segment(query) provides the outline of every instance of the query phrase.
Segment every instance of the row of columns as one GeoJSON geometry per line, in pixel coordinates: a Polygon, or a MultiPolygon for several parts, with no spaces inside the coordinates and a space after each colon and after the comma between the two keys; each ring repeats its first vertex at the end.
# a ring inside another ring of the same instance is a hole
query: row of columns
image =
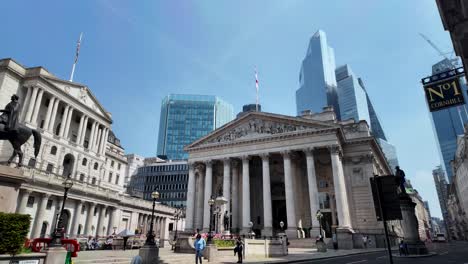
{"type": "MultiPolygon", "coordinates": [[[[105,205],[92,202],[87,202],[88,209],[84,227],[80,235],[94,235],[92,227],[94,222],[94,212],[96,207],[98,207],[98,213],[96,216],[98,220],[95,229],[96,231],[95,236],[102,236],[111,235],[116,226],[119,215],[118,213],[119,209],[105,205]],[[106,215],[105,213],[108,209],[108,223],[105,222],[106,215]],[[106,233],[103,232],[103,227],[106,227],[106,233]]],[[[47,203],[50,199],[52,195],[51,194],[43,193],[40,197],[31,230],[30,237],[35,238],[40,237],[41,233],[42,223],[48,219],[45,215],[47,203]]],[[[76,200],[75,203],[74,211],[69,220],[69,229],[65,231],[74,237],[78,232],[78,228],[81,222],[82,213],[82,209],[85,203],[81,200],[76,200]]],[[[21,190],[19,202],[17,213],[26,213],[27,202],[29,197],[34,191],[29,190],[21,190]]],[[[51,233],[55,227],[58,221],[57,216],[60,212],[62,204],[63,198],[57,196],[53,222],[51,223],[49,233],[51,233]]]]}
{"type": "MultiPolygon", "coordinates": [[[[156,238],[164,238],[165,234],[166,217],[159,216],[155,215],[153,221],[153,229],[156,238]]],[[[141,213],[139,214],[138,223],[138,227],[139,231],[146,235],[149,232],[151,224],[151,214],[147,214],[141,213]]]]}
{"type": "MultiPolygon", "coordinates": [[[[250,193],[249,156],[241,156],[242,164],[242,178],[241,182],[242,188],[241,206],[242,210],[239,210],[239,195],[238,190],[239,188],[237,160],[234,161],[232,180],[232,187],[231,184],[231,159],[223,159],[223,195],[230,203],[232,200],[232,227],[242,227],[241,233],[246,233],[250,231],[249,222],[252,221],[250,213],[250,193]],[[242,216],[241,223],[237,223],[239,215],[242,216]],[[234,196],[230,199],[231,188],[234,196]]],[[[201,189],[196,187],[195,176],[195,168],[193,164],[189,164],[189,175],[187,199],[187,207],[186,230],[193,230],[195,226],[196,211],[203,210],[203,231],[209,230],[210,214],[210,209],[208,205],[208,201],[212,194],[213,161],[204,162],[206,169],[205,173],[204,192],[203,204],[196,203],[195,192],[200,193],[201,189]]],[[[336,208],[338,215],[339,227],[344,228],[350,228],[351,226],[346,186],[341,158],[341,150],[339,146],[329,146],[332,168],[334,185],[334,189],[336,200],[336,208]]],[[[297,227],[296,210],[296,205],[294,201],[293,174],[291,160],[291,151],[283,151],[281,154],[283,158],[285,195],[288,227],[287,231],[295,235],[297,227]]],[[[262,235],[268,236],[272,235],[273,229],[272,222],[272,206],[270,180],[270,173],[269,162],[271,153],[259,153],[262,161],[263,199],[263,210],[264,228],[262,235]]],[[[307,175],[311,218],[313,229],[318,232],[319,224],[315,214],[319,208],[319,199],[315,166],[313,148],[297,150],[304,152],[306,156],[307,168],[307,175]]],[[[226,207],[229,208],[229,202],[226,207]]]]}
{"type": "MultiPolygon", "coordinates": [[[[80,120],[77,138],[75,143],[80,146],[84,146],[85,137],[87,128],[89,122],[92,122],[92,125],[87,148],[99,154],[104,155],[105,151],[105,145],[107,141],[109,130],[109,128],[95,120],[89,120],[89,116],[82,114],[80,120]]],[[[51,133],[54,133],[54,125],[56,120],[60,102],[64,103],[65,107],[58,136],[68,139],[73,114],[75,110],[72,106],[65,103],[54,96],[51,96],[45,117],[43,129],[51,133]]],[[[39,127],[37,119],[44,94],[44,90],[37,86],[27,88],[27,92],[24,104],[23,110],[26,109],[23,114],[23,121],[39,127]]]]}

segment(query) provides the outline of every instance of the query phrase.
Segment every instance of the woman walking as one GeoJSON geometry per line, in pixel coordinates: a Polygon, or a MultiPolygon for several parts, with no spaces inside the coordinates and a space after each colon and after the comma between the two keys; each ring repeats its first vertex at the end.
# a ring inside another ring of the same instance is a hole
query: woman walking
{"type": "Polygon", "coordinates": [[[198,234],[194,243],[194,247],[196,252],[195,251],[196,257],[196,264],[198,264],[198,261],[200,261],[200,264],[202,264],[202,253],[205,247],[206,247],[206,243],[204,239],[202,238],[200,234],[198,234]]]}

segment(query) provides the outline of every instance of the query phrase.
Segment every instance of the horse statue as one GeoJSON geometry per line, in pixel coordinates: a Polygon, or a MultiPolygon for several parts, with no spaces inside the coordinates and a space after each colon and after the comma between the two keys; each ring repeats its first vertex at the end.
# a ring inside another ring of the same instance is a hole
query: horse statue
{"type": "Polygon", "coordinates": [[[34,156],[36,159],[40,149],[41,143],[42,138],[40,133],[36,130],[28,127],[20,123],[18,126],[17,131],[5,131],[4,128],[0,130],[0,140],[8,140],[11,144],[13,148],[13,152],[11,156],[8,160],[8,165],[12,163],[17,154],[19,158],[18,162],[17,167],[21,167],[22,165],[23,153],[20,147],[29,140],[28,139],[33,135],[34,141],[34,156]]]}
{"type": "Polygon", "coordinates": [[[8,165],[12,163],[17,154],[19,158],[17,168],[22,166],[23,153],[20,147],[29,140],[28,139],[33,135],[34,141],[34,155],[36,159],[40,149],[42,139],[40,133],[36,130],[28,127],[18,122],[19,112],[20,106],[18,102],[19,98],[15,94],[11,98],[11,102],[7,104],[4,110],[0,110],[4,114],[0,115],[0,140],[8,140],[11,144],[13,148],[13,152],[11,156],[8,160],[8,165]]]}

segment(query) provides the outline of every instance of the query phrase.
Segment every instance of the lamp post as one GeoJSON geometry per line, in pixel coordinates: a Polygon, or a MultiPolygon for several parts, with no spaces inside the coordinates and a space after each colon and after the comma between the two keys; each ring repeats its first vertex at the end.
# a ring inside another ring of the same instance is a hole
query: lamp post
{"type": "Polygon", "coordinates": [[[208,204],[210,207],[210,215],[209,230],[208,235],[207,244],[212,244],[212,233],[213,211],[213,207],[215,203],[213,196],[208,200],[208,204]]]}
{"type": "Polygon", "coordinates": [[[316,214],[316,217],[319,223],[319,230],[321,238],[322,236],[322,225],[321,221],[322,223],[321,218],[322,220],[323,215],[319,209],[316,214]]]}
{"type": "Polygon", "coordinates": [[[173,216],[173,220],[175,220],[176,229],[175,230],[174,239],[172,240],[176,241],[177,240],[178,226],[178,220],[180,220],[183,216],[184,212],[184,208],[182,207],[178,208],[176,208],[176,209],[173,216]]]}
{"type": "Polygon", "coordinates": [[[151,195],[151,196],[153,199],[152,214],[151,218],[150,229],[147,235],[147,240],[146,238],[145,246],[155,246],[156,244],[154,239],[155,237],[153,233],[154,215],[154,213],[156,201],[160,196],[159,192],[155,191],[153,191],[151,195]]]}
{"type": "Polygon", "coordinates": [[[64,187],[64,192],[63,201],[61,209],[59,216],[59,219],[55,228],[55,230],[53,234],[52,235],[52,239],[50,243],[49,247],[61,247],[61,240],[64,234],[65,230],[63,219],[64,208],[68,193],[69,189],[71,189],[73,185],[73,182],[69,174],[67,178],[61,183],[64,187]]]}

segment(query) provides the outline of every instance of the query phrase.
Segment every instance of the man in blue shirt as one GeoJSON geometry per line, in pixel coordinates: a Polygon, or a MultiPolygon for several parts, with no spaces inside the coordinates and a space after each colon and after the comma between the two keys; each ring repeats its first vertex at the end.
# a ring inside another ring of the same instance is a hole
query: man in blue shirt
{"type": "Polygon", "coordinates": [[[196,264],[198,264],[198,259],[200,262],[200,264],[202,264],[202,253],[205,247],[206,247],[206,243],[204,239],[202,238],[200,234],[198,234],[194,243],[194,247],[196,251],[196,264]]]}

